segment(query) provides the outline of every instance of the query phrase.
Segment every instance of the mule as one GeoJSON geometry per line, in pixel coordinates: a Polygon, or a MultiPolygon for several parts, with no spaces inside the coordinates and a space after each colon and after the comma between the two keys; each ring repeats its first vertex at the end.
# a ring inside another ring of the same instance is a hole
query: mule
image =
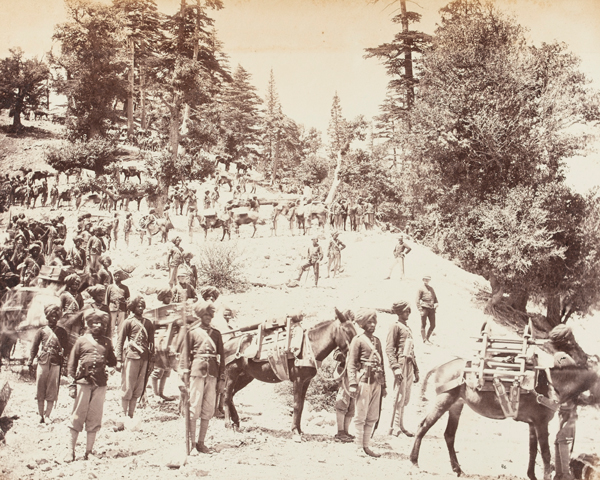
{"type": "Polygon", "coordinates": [[[168,240],[168,234],[170,230],[174,228],[174,227],[169,217],[159,218],[154,222],[148,225],[144,228],[139,229],[140,237],[140,241],[143,246],[144,239],[147,235],[149,241],[148,245],[150,246],[152,241],[152,237],[158,233],[160,233],[160,241],[165,244],[168,240]]]}
{"type": "MultiPolygon", "coordinates": [[[[449,453],[452,470],[459,476],[463,473],[458,461],[454,445],[456,433],[463,407],[466,404],[479,415],[494,419],[503,419],[507,418],[503,413],[496,393],[492,391],[479,391],[463,383],[437,395],[432,409],[420,423],[410,455],[411,462],[417,467],[420,447],[423,437],[444,413],[448,412],[449,416],[444,436],[449,453]]],[[[548,438],[548,424],[555,414],[554,410],[539,403],[538,394],[547,397],[551,388],[543,370],[539,374],[538,386],[532,393],[521,393],[518,412],[515,420],[527,423],[529,427],[529,460],[527,473],[528,479],[535,480],[535,465],[538,443],[544,465],[544,480],[550,480],[552,471],[550,450],[548,438]]],[[[596,367],[578,367],[550,368],[550,380],[561,404],[575,399],[583,392],[590,391],[597,403],[600,399],[600,378],[596,367]]],[[[457,358],[430,371],[427,375],[422,388],[424,393],[428,378],[433,374],[436,387],[441,389],[450,382],[457,384],[456,380],[462,378],[466,360],[457,358]]]]}
{"type": "MultiPolygon", "coordinates": [[[[239,416],[233,401],[234,395],[255,379],[268,383],[277,383],[281,382],[267,361],[261,362],[241,357],[229,363],[226,367],[226,379],[223,402],[226,426],[238,429],[240,423],[239,416]]],[[[340,348],[345,354],[348,350],[352,339],[357,333],[357,329],[351,321],[346,320],[339,312],[336,319],[323,322],[305,332],[304,344],[309,343],[316,361],[320,363],[336,348],[340,348]]],[[[301,418],[307,391],[311,381],[317,372],[316,366],[296,366],[295,359],[291,358],[288,362],[289,377],[293,384],[294,406],[292,420],[292,434],[301,435],[301,418]]],[[[244,339],[238,337],[225,341],[225,351],[236,351],[238,343],[244,339]]],[[[303,349],[303,357],[306,358],[305,354],[303,349]]]]}
{"type": "MultiPolygon", "coordinates": [[[[259,217],[259,213],[254,210],[239,210],[235,208],[229,210],[229,214],[231,218],[231,224],[234,225],[236,234],[239,235],[239,229],[240,225],[247,225],[251,224],[253,227],[253,232],[251,238],[254,238],[257,230],[257,223],[265,223],[259,217]]],[[[224,238],[225,231],[223,236],[224,238]]]]}

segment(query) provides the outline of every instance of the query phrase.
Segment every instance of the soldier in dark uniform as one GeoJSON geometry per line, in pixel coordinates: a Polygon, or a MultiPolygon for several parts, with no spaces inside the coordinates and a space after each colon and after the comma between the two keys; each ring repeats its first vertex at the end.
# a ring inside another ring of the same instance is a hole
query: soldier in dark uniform
{"type": "Polygon", "coordinates": [[[68,333],[56,324],[63,313],[59,304],[50,304],[45,306],[44,311],[48,324],[40,329],[36,334],[33,341],[28,366],[32,367],[34,359],[38,355],[38,362],[36,372],[36,380],[38,409],[40,416],[40,423],[45,423],[45,419],[50,416],[58,396],[61,366],[64,360],[64,353],[68,346],[68,333]]]}
{"type": "Polygon", "coordinates": [[[110,339],[102,335],[108,322],[108,314],[95,310],[90,310],[84,317],[88,329],[85,334],[77,339],[71,351],[68,364],[68,374],[73,380],[70,394],[75,400],[71,422],[71,446],[64,461],[70,462],[75,460],[75,450],[78,436],[85,426],[87,433],[86,453],[84,458],[88,459],[92,452],[97,432],[101,428],[107,381],[108,377],[106,367],[114,367],[117,362],[110,339]]]}

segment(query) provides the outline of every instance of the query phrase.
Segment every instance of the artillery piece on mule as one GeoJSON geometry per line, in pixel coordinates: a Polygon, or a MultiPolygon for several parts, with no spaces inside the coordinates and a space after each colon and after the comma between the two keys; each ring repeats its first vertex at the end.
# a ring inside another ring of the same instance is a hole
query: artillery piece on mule
{"type": "Polygon", "coordinates": [[[560,368],[538,365],[536,345],[544,342],[534,340],[531,321],[525,329],[522,340],[491,337],[489,329],[485,323],[479,341],[480,347],[474,359],[457,358],[435,368],[428,373],[423,383],[422,392],[426,389],[429,377],[434,376],[436,397],[431,410],[419,425],[410,456],[411,462],[417,466],[421,443],[425,435],[444,413],[448,412],[448,421],[444,436],[449,453],[452,470],[459,476],[463,473],[458,461],[454,445],[456,433],[463,407],[467,403],[477,414],[494,419],[511,419],[529,424],[529,459],[527,475],[531,480],[535,479],[535,463],[539,444],[544,467],[544,480],[550,480],[552,471],[550,450],[548,440],[548,425],[561,403],[576,401],[581,394],[588,390],[596,403],[600,400],[600,374],[597,363],[579,367],[566,367],[560,368]]]}
{"type": "Polygon", "coordinates": [[[255,379],[268,383],[276,383],[287,380],[293,382],[294,407],[292,421],[292,432],[296,435],[301,436],[301,418],[308,387],[324,359],[336,348],[347,353],[352,339],[357,333],[357,327],[340,312],[336,308],[336,318],[325,321],[309,329],[305,329],[301,324],[302,316],[289,316],[283,321],[268,322],[228,332],[222,332],[224,340],[226,371],[226,381],[223,402],[226,426],[239,428],[240,420],[233,401],[234,395],[255,379]]]}

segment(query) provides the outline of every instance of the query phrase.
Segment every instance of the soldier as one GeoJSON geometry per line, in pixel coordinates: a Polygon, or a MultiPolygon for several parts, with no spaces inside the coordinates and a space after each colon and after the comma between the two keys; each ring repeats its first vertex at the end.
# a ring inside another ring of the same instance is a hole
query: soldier
{"type": "Polygon", "coordinates": [[[343,244],[339,238],[339,231],[334,231],[329,245],[328,252],[328,259],[327,278],[329,278],[331,269],[333,269],[333,276],[335,277],[340,270],[341,272],[341,251],[345,248],[345,244],[343,244]]]}
{"type": "Polygon", "coordinates": [[[117,371],[122,372],[122,408],[125,416],[133,417],[138,399],[143,395],[148,377],[151,370],[150,365],[154,352],[154,324],[142,315],[146,307],[145,301],[140,295],[129,301],[128,309],[132,314],[123,324],[119,331],[116,347],[117,371]],[[127,348],[124,349],[124,344],[127,339],[127,348]]]}
{"type": "MultiPolygon", "coordinates": [[[[559,410],[559,430],[557,433],[555,441],[555,472],[554,480],[573,480],[574,478],[570,469],[570,456],[573,448],[577,416],[577,407],[576,398],[560,405],[559,410]]],[[[560,324],[551,330],[549,335],[550,343],[554,350],[554,366],[558,368],[563,368],[571,366],[585,366],[587,363],[587,356],[578,344],[575,339],[571,328],[564,324],[560,324]]]]}
{"type": "MultiPolygon", "coordinates": [[[[346,443],[350,443],[354,441],[355,437],[349,433],[349,428],[355,414],[356,404],[355,398],[350,395],[347,364],[347,354],[345,354],[339,349],[334,350],[333,358],[337,363],[335,377],[339,383],[335,404],[337,427],[337,433],[334,437],[335,440],[346,443]]],[[[346,319],[352,321],[354,320],[354,313],[350,310],[346,310],[343,314],[346,319]]]]}
{"type": "Polygon", "coordinates": [[[379,421],[381,400],[387,395],[383,359],[383,353],[380,340],[373,335],[377,324],[377,315],[374,310],[362,309],[356,313],[356,321],[365,332],[353,337],[349,350],[347,364],[350,395],[356,399],[356,412],[355,416],[356,442],[361,452],[376,458],[382,456],[369,448],[370,441],[375,425],[379,421]]]}
{"type": "Polygon", "coordinates": [[[114,283],[108,285],[106,293],[106,303],[109,308],[110,318],[109,336],[111,339],[115,329],[119,329],[126,316],[127,310],[127,304],[130,298],[130,292],[128,286],[122,283],[125,279],[129,278],[129,274],[120,268],[116,268],[113,274],[114,283]]]}
{"type": "Polygon", "coordinates": [[[403,235],[398,235],[398,243],[395,247],[393,252],[394,258],[392,265],[391,265],[389,273],[385,280],[389,280],[396,265],[400,264],[401,268],[401,279],[405,278],[404,277],[404,259],[406,255],[412,250],[404,241],[403,235]]]}
{"type": "Polygon", "coordinates": [[[397,315],[397,320],[390,329],[387,337],[386,346],[386,354],[395,378],[394,387],[395,393],[394,397],[396,400],[393,406],[394,425],[392,433],[397,437],[401,432],[405,432],[402,423],[402,414],[403,408],[409,403],[412,384],[419,382],[419,372],[414,353],[414,344],[411,330],[407,325],[407,321],[411,311],[409,304],[405,301],[394,302],[391,312],[397,315]]]}
{"type": "Polygon", "coordinates": [[[40,423],[44,423],[50,416],[58,396],[61,369],[64,359],[64,353],[68,346],[68,333],[61,327],[57,326],[58,321],[62,314],[59,304],[49,304],[44,307],[44,314],[48,322],[46,326],[39,329],[34,337],[29,360],[27,364],[30,369],[37,355],[38,361],[36,372],[36,399],[38,403],[38,410],[40,417],[40,423]]]}
{"type": "Polygon", "coordinates": [[[321,248],[318,242],[318,238],[314,237],[312,240],[312,246],[308,247],[307,258],[307,263],[301,266],[297,280],[299,282],[301,278],[303,273],[312,266],[313,268],[315,279],[315,286],[319,285],[318,284],[319,274],[319,264],[323,257],[323,253],[321,248]]]}
{"type": "MultiPolygon", "coordinates": [[[[129,248],[129,239],[133,226],[132,214],[127,212],[123,227],[124,238],[127,248],[129,248]]],[[[116,243],[116,238],[115,240],[115,245],[116,243]]]]}
{"type": "Polygon", "coordinates": [[[182,239],[178,236],[173,239],[171,247],[169,249],[167,257],[167,266],[169,270],[169,285],[172,289],[177,283],[177,275],[179,267],[183,262],[183,250],[181,246],[180,246],[182,239]]]}
{"type": "Polygon", "coordinates": [[[421,332],[423,343],[431,344],[430,338],[436,326],[436,312],[438,305],[438,300],[434,290],[429,284],[431,277],[427,275],[423,277],[423,286],[420,287],[417,293],[416,304],[421,316],[421,332]],[[426,334],[426,327],[428,318],[429,320],[429,328],[426,334]]]}
{"type": "Polygon", "coordinates": [[[83,317],[88,328],[85,334],[77,339],[71,351],[68,364],[68,374],[72,379],[70,395],[75,401],[70,427],[71,431],[71,443],[69,451],[64,460],[70,462],[75,460],[75,450],[78,436],[85,426],[87,433],[86,453],[83,459],[87,460],[92,453],[93,447],[97,433],[101,428],[107,381],[107,374],[106,367],[114,367],[117,363],[110,339],[102,335],[108,322],[108,316],[103,312],[96,310],[91,310],[83,317]]]}
{"type": "MultiPolygon", "coordinates": [[[[197,419],[200,418],[200,428],[197,442],[195,446],[200,453],[212,453],[210,449],[205,445],[205,441],[210,419],[214,416],[217,396],[223,392],[225,381],[225,370],[224,351],[222,339],[220,332],[211,326],[211,321],[214,316],[215,308],[213,304],[200,300],[194,307],[194,314],[196,321],[187,333],[189,358],[185,359],[182,354],[180,372],[186,367],[186,360],[190,370],[190,385],[189,390],[190,412],[190,436],[194,439],[196,428],[197,419]]],[[[182,340],[180,351],[181,352],[184,344],[182,340]]]]}

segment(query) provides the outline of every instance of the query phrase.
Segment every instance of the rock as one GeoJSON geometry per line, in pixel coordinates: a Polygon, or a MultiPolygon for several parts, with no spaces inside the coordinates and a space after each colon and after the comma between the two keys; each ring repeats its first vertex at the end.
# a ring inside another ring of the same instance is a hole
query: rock
{"type": "Polygon", "coordinates": [[[29,463],[26,465],[28,469],[34,470],[36,467],[36,465],[32,463],[29,463]]]}

